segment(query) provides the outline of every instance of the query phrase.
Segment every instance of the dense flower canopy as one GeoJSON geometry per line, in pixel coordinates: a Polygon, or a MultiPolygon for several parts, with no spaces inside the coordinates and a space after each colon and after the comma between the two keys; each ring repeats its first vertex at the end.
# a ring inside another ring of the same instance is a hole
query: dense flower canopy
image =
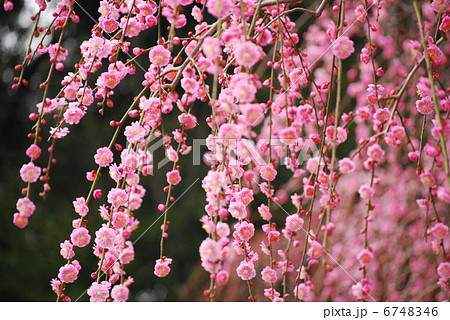
{"type": "MultiPolygon", "coordinates": [[[[198,231],[207,237],[199,245],[198,261],[209,276],[209,283],[203,283],[204,295],[214,302],[227,287],[239,286],[248,291],[248,301],[312,301],[447,300],[450,294],[450,265],[448,228],[450,207],[450,179],[449,160],[450,132],[449,57],[450,3],[446,0],[423,1],[347,0],[298,1],[286,0],[101,0],[98,5],[99,18],[92,27],[91,37],[79,44],[80,51],[63,48],[65,32],[72,24],[84,23],[76,13],[83,8],[74,0],[47,1],[36,0],[33,36],[22,63],[16,66],[13,90],[27,84],[24,72],[38,56],[46,56],[49,62],[48,79],[39,85],[43,96],[29,117],[33,122],[26,162],[18,174],[25,185],[12,220],[17,227],[25,228],[37,212],[35,190],[41,188],[40,197],[51,196],[50,175],[59,139],[70,139],[74,127],[82,122],[91,109],[103,115],[105,108],[120,108],[123,118],[102,124],[115,132],[91,157],[93,169],[80,178],[92,182],[86,195],[73,195],[73,230],[61,243],[62,266],[51,284],[58,300],[71,301],[66,290],[83,272],[92,273],[93,283],[87,291],[91,301],[127,301],[133,280],[125,268],[134,260],[134,241],[152,230],[139,230],[139,210],[147,192],[141,181],[152,181],[154,170],[165,170],[165,196],[154,209],[161,219],[160,254],[154,265],[154,275],[162,278],[176,272],[165,243],[170,240],[169,211],[172,224],[184,213],[170,210],[173,203],[190,192],[182,177],[190,168],[180,165],[180,158],[200,152],[196,144],[200,139],[208,151],[200,156],[209,171],[195,181],[204,188],[203,211],[196,214],[203,226],[198,231]],[[91,246],[99,267],[94,272],[82,268],[83,261],[74,260],[81,247],[91,246]],[[141,90],[132,101],[115,101],[115,90],[128,81],[141,90]],[[166,159],[163,165],[153,163],[153,150],[164,147],[166,159]],[[135,39],[153,34],[153,42],[135,46],[135,39]],[[38,17],[50,12],[53,18],[49,25],[41,25],[38,17]],[[198,126],[207,128],[207,135],[198,137],[190,133],[198,126]],[[178,128],[167,131],[170,115],[176,116],[178,128]],[[99,230],[92,229],[87,219],[103,221],[99,230]],[[105,191],[98,186],[101,179],[115,184],[105,191]],[[103,199],[104,204],[96,211],[91,204],[92,199],[103,199]],[[404,20],[404,26],[392,24],[394,14],[404,20]],[[78,57],[75,66],[65,63],[70,55],[78,57]],[[55,73],[64,74],[61,84],[52,80],[55,73]],[[60,88],[55,97],[48,93],[51,85],[60,88]],[[173,196],[176,188],[184,188],[177,199],[173,196]],[[200,118],[200,110],[207,110],[208,118],[200,118]],[[143,78],[137,77],[137,67],[145,72],[143,78]]],[[[13,2],[4,0],[4,11],[14,10],[13,2]]]]}

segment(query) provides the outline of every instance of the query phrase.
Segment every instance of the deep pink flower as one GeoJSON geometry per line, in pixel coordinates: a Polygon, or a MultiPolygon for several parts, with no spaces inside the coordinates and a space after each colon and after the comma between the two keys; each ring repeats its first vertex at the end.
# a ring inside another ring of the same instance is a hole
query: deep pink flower
{"type": "Polygon", "coordinates": [[[443,239],[447,237],[448,233],[448,227],[444,224],[440,222],[438,223],[436,223],[431,230],[432,233],[434,237],[435,237],[438,239],[443,239]]]}
{"type": "Polygon", "coordinates": [[[445,279],[446,279],[450,278],[450,262],[441,262],[438,267],[437,270],[439,276],[445,279]]]}
{"type": "Polygon", "coordinates": [[[365,266],[371,263],[373,259],[373,253],[366,249],[364,249],[358,253],[357,258],[361,265],[365,266]]]}
{"type": "Polygon", "coordinates": [[[416,102],[416,107],[418,112],[422,114],[429,114],[433,112],[434,108],[434,104],[432,100],[429,96],[427,96],[417,101],[416,102]]]}
{"type": "Polygon", "coordinates": [[[345,59],[347,58],[354,52],[353,41],[351,40],[346,36],[343,36],[334,42],[333,47],[333,53],[337,58],[341,59],[345,59]]]}
{"type": "Polygon", "coordinates": [[[221,270],[216,275],[216,281],[218,285],[223,286],[227,284],[229,279],[229,273],[227,271],[221,270]]]}
{"type": "Polygon", "coordinates": [[[260,175],[262,179],[269,181],[273,181],[275,178],[277,174],[277,172],[274,168],[272,164],[270,162],[270,164],[263,166],[260,169],[260,175]]]}
{"type": "Polygon", "coordinates": [[[15,225],[20,228],[25,228],[28,224],[28,216],[25,215],[20,213],[15,213],[13,216],[13,221],[14,225],[15,225]]]}
{"type": "Polygon", "coordinates": [[[37,166],[35,166],[33,162],[29,162],[28,164],[24,164],[21,168],[20,171],[20,175],[23,181],[29,183],[33,183],[37,181],[41,173],[41,168],[37,166]]]}
{"type": "Polygon", "coordinates": [[[26,155],[33,161],[39,158],[39,157],[41,153],[41,148],[35,144],[32,144],[26,151],[26,155]]]}
{"type": "Polygon", "coordinates": [[[442,22],[439,27],[439,30],[443,31],[441,32],[446,32],[450,30],[450,16],[446,16],[442,18],[442,22]]]}
{"type": "Polygon", "coordinates": [[[167,183],[171,184],[172,185],[176,185],[181,181],[181,177],[178,170],[175,169],[175,170],[170,171],[166,173],[167,183]]]}

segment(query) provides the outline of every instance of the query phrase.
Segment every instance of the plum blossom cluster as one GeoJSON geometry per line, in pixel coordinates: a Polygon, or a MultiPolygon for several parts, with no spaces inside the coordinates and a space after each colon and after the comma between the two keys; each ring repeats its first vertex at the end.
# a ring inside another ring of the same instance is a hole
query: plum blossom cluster
{"type": "MultiPolygon", "coordinates": [[[[380,0],[351,0],[315,1],[309,9],[301,1],[279,0],[163,0],[101,0],[99,6],[100,17],[92,29],[91,37],[80,44],[81,60],[64,75],[60,92],[53,98],[48,94],[54,72],[66,72],[64,62],[70,53],[61,46],[65,30],[78,21],[73,0],[59,1],[48,29],[37,26],[33,33],[40,41],[36,48],[29,48],[25,61],[15,68],[21,74],[15,78],[14,88],[27,84],[23,72],[36,55],[49,55],[49,78],[40,85],[44,95],[29,118],[35,123],[29,135],[28,161],[19,171],[25,186],[13,217],[14,224],[23,229],[36,208],[32,200],[32,184],[43,183],[42,198],[50,191],[50,173],[57,140],[70,138],[71,126],[79,124],[92,108],[102,115],[106,107],[123,108],[123,118],[105,124],[115,131],[110,141],[99,147],[91,159],[97,168],[85,173],[92,186],[86,197],[75,195],[73,231],[60,245],[64,262],[51,285],[59,300],[71,301],[65,290],[84,271],[76,256],[77,249],[91,245],[99,264],[88,292],[91,301],[127,301],[133,280],[124,267],[134,260],[133,233],[139,226],[138,213],[147,191],[140,180],[153,178],[153,147],[163,146],[167,161],[165,196],[155,209],[162,216],[160,254],[154,265],[154,275],[163,279],[174,271],[164,245],[169,235],[168,211],[175,200],[172,190],[183,185],[183,170],[178,161],[193,152],[187,137],[199,124],[209,129],[204,160],[210,169],[201,181],[205,196],[204,213],[197,215],[207,236],[199,245],[200,266],[209,274],[209,283],[204,285],[204,297],[213,301],[225,298],[226,286],[243,286],[248,301],[449,300],[450,290],[450,263],[448,230],[450,201],[450,98],[448,85],[450,13],[449,1],[399,3],[380,0]],[[114,102],[114,90],[129,79],[141,84],[140,91],[126,107],[114,102]],[[149,47],[132,47],[132,40],[149,30],[159,36],[149,47]],[[176,114],[178,128],[169,133],[163,129],[169,114],[176,114]],[[50,142],[46,168],[39,165],[46,136],[50,142]],[[98,188],[99,179],[111,179],[115,186],[107,190],[98,188]],[[392,16],[407,22],[408,32],[397,29],[392,16]],[[59,41],[45,46],[44,39],[50,34],[59,34],[59,41]],[[102,221],[99,230],[90,229],[87,217],[102,221]],[[105,201],[95,214],[91,203],[93,198],[105,201]],[[135,69],[144,66],[144,78],[136,80],[135,69]],[[197,118],[203,108],[209,112],[206,119],[197,118]],[[307,140],[315,145],[306,158],[307,140]],[[170,25],[166,32],[161,31],[161,19],[170,25]],[[196,21],[191,31],[187,20],[196,21]],[[126,144],[118,143],[121,134],[126,144]]],[[[39,7],[34,18],[47,9],[46,1],[36,1],[39,7]]],[[[4,2],[5,11],[13,9],[9,1],[4,2]]],[[[176,211],[171,222],[176,223],[176,211]]]]}

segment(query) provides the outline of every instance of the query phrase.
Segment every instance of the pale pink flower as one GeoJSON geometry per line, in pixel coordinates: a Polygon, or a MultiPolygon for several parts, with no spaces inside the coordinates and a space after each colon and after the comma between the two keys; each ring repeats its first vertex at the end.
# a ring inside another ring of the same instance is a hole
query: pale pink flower
{"type": "Polygon", "coordinates": [[[191,114],[186,113],[182,113],[179,117],[178,115],[178,119],[180,123],[186,130],[194,128],[197,124],[197,120],[195,116],[191,114]]]}
{"type": "Polygon", "coordinates": [[[424,114],[429,114],[433,112],[434,108],[434,104],[432,100],[429,96],[425,96],[425,97],[421,99],[416,101],[416,108],[419,113],[424,114]]]}
{"type": "Polygon", "coordinates": [[[294,297],[295,297],[301,300],[305,300],[308,299],[311,290],[309,286],[308,287],[305,283],[301,283],[294,287],[294,297]]]}
{"type": "Polygon", "coordinates": [[[128,299],[129,293],[129,288],[124,285],[117,285],[115,286],[114,286],[111,292],[111,296],[114,300],[114,302],[124,302],[128,299]]]}
{"type": "Polygon", "coordinates": [[[279,132],[279,136],[280,140],[283,144],[290,145],[295,145],[297,141],[297,133],[296,129],[292,127],[288,127],[288,128],[283,129],[279,132]]]}
{"type": "Polygon", "coordinates": [[[364,22],[367,16],[367,12],[365,11],[364,6],[360,5],[358,5],[354,11],[355,15],[355,17],[358,21],[363,22],[364,22]]]}
{"type": "Polygon", "coordinates": [[[217,135],[223,145],[228,146],[235,145],[241,138],[241,131],[238,125],[225,123],[221,126],[217,135]]]}
{"type": "Polygon", "coordinates": [[[316,241],[312,241],[310,245],[310,247],[307,252],[307,255],[312,258],[317,258],[323,255],[323,251],[324,253],[322,245],[318,242],[316,241]]]}
{"type": "Polygon", "coordinates": [[[128,216],[125,213],[121,212],[115,212],[113,215],[112,224],[116,229],[120,229],[124,227],[128,224],[129,220],[128,216]]]}
{"type": "Polygon", "coordinates": [[[124,135],[126,136],[127,140],[131,143],[137,143],[141,141],[145,136],[146,134],[146,130],[137,121],[132,123],[128,126],[125,129],[124,135]]]}
{"type": "Polygon", "coordinates": [[[60,244],[60,245],[61,248],[60,253],[63,258],[68,260],[69,259],[73,258],[75,255],[74,251],[73,250],[73,245],[67,240],[64,241],[64,242],[60,244]]]}
{"type": "Polygon", "coordinates": [[[219,260],[221,260],[221,246],[218,242],[211,239],[212,238],[206,238],[201,244],[199,248],[200,256],[202,260],[206,260],[210,262],[215,262],[219,260]]]}
{"type": "Polygon", "coordinates": [[[104,147],[97,149],[96,155],[94,157],[95,163],[102,167],[106,167],[110,165],[112,163],[113,159],[113,152],[107,147],[104,147]]]}
{"type": "Polygon", "coordinates": [[[256,271],[253,263],[252,262],[242,261],[236,270],[237,274],[242,280],[247,281],[245,280],[250,280],[254,277],[256,276],[256,271]]]}
{"type": "Polygon", "coordinates": [[[365,199],[372,200],[374,194],[374,190],[367,184],[363,184],[365,185],[361,185],[358,191],[359,194],[362,199],[365,199]]]}
{"type": "Polygon", "coordinates": [[[385,153],[381,147],[377,144],[373,144],[375,145],[370,146],[367,151],[367,154],[372,160],[380,162],[384,157],[385,153]]]}
{"type": "Polygon", "coordinates": [[[77,278],[79,272],[77,268],[72,264],[67,264],[63,266],[59,269],[59,270],[58,278],[64,283],[70,283],[74,282],[77,278]]]}
{"type": "Polygon", "coordinates": [[[156,46],[150,50],[149,54],[149,58],[152,64],[153,64],[160,67],[169,64],[171,55],[170,51],[165,48],[165,47],[161,45],[156,46]]]}
{"type": "Polygon", "coordinates": [[[217,59],[220,55],[221,55],[222,51],[220,44],[220,40],[216,38],[212,37],[206,37],[204,40],[202,47],[203,54],[204,54],[206,58],[213,60],[217,59]]]}
{"type": "Polygon", "coordinates": [[[74,202],[73,200],[73,205],[76,213],[77,213],[82,217],[86,216],[89,211],[89,209],[84,197],[78,197],[74,202]]]}
{"type": "Polygon", "coordinates": [[[191,15],[192,15],[194,19],[198,22],[201,22],[203,19],[202,11],[199,7],[195,6],[192,9],[191,15]]]}
{"type": "Polygon", "coordinates": [[[95,283],[97,282],[92,283],[91,287],[87,290],[87,292],[90,297],[90,301],[93,302],[105,302],[109,295],[109,291],[110,285],[107,281],[103,281],[100,283],[95,283]]]}
{"type": "Polygon", "coordinates": [[[241,104],[240,103],[239,108],[242,114],[245,124],[249,126],[254,127],[260,124],[264,119],[264,111],[262,105],[257,103],[252,103],[254,104],[241,104]]]}
{"type": "Polygon", "coordinates": [[[247,217],[247,212],[246,208],[244,204],[240,202],[232,202],[229,207],[228,210],[233,217],[239,220],[244,219],[247,217]]]}
{"type": "Polygon", "coordinates": [[[420,180],[424,186],[425,185],[428,188],[430,188],[434,186],[436,181],[435,178],[432,173],[429,172],[425,172],[420,175],[420,180]]]}
{"type": "Polygon", "coordinates": [[[34,161],[34,160],[38,159],[41,153],[41,148],[35,144],[32,144],[26,151],[26,155],[31,158],[30,159],[34,161]]]}
{"type": "Polygon", "coordinates": [[[103,226],[103,227],[96,231],[96,236],[95,243],[101,248],[111,248],[114,246],[115,242],[116,233],[115,233],[114,229],[103,226]]]}
{"type": "Polygon", "coordinates": [[[347,157],[340,160],[339,161],[339,168],[340,172],[344,174],[353,172],[355,168],[355,164],[354,163],[350,158],[347,157]]]}
{"type": "Polygon", "coordinates": [[[301,229],[304,223],[304,220],[296,214],[295,214],[288,216],[286,219],[286,229],[293,232],[297,231],[301,229]]]}
{"type": "Polygon", "coordinates": [[[248,241],[254,236],[255,230],[254,225],[245,221],[241,221],[240,223],[235,226],[236,230],[237,238],[243,241],[249,242],[248,241]]]}
{"type": "Polygon", "coordinates": [[[109,192],[107,196],[107,198],[108,202],[112,204],[115,208],[117,208],[126,204],[128,200],[128,195],[125,190],[118,188],[112,188],[109,192]]]}
{"type": "Polygon", "coordinates": [[[68,107],[64,114],[64,119],[66,123],[71,124],[77,124],[79,123],[81,119],[86,113],[85,109],[77,106],[72,105],[68,107]]]}
{"type": "Polygon", "coordinates": [[[341,59],[345,59],[347,58],[354,52],[353,41],[351,40],[346,36],[341,36],[338,40],[337,39],[333,45],[333,53],[337,58],[341,59]]]}
{"type": "Polygon", "coordinates": [[[55,139],[59,139],[63,138],[70,132],[68,128],[66,127],[58,127],[56,128],[50,127],[50,135],[55,139]]]}
{"type": "Polygon", "coordinates": [[[271,283],[275,283],[277,280],[277,276],[276,271],[271,268],[268,266],[262,270],[261,275],[262,279],[266,282],[271,283]]]}
{"type": "Polygon", "coordinates": [[[20,228],[25,228],[28,224],[28,216],[19,213],[15,213],[13,216],[13,221],[14,225],[15,225],[20,228]]]}
{"type": "Polygon", "coordinates": [[[206,6],[209,13],[215,17],[218,18],[224,17],[230,13],[234,6],[234,2],[231,0],[209,0],[206,2],[206,6]]]}
{"type": "Polygon", "coordinates": [[[24,197],[17,200],[16,207],[20,214],[26,216],[26,217],[30,217],[34,212],[36,208],[36,207],[34,204],[28,197],[24,197]]]}
{"type": "Polygon", "coordinates": [[[20,175],[23,181],[29,183],[33,183],[37,181],[41,173],[41,168],[37,166],[35,166],[33,162],[29,162],[28,164],[24,164],[21,168],[20,171],[20,175]]]}
{"type": "Polygon", "coordinates": [[[252,68],[260,58],[260,53],[257,45],[251,42],[247,41],[235,45],[236,47],[235,52],[236,62],[240,65],[248,68],[252,68]]]}
{"type": "Polygon", "coordinates": [[[246,206],[248,206],[254,199],[253,195],[253,191],[245,187],[241,189],[242,190],[235,194],[236,199],[241,202],[246,206]]]}
{"type": "Polygon", "coordinates": [[[258,208],[258,212],[263,219],[267,221],[271,219],[272,215],[270,212],[269,207],[263,204],[261,204],[258,208]]]}
{"type": "Polygon", "coordinates": [[[178,170],[175,169],[175,170],[170,171],[166,173],[167,183],[171,184],[172,185],[176,185],[181,181],[181,177],[178,170]]]}
{"type": "Polygon", "coordinates": [[[70,237],[71,237],[71,241],[74,246],[83,247],[90,243],[91,238],[89,234],[87,229],[85,227],[81,227],[73,230],[70,237]]]}
{"type": "Polygon", "coordinates": [[[273,181],[275,178],[277,174],[277,172],[274,168],[272,164],[270,162],[270,164],[263,166],[261,166],[260,171],[260,175],[262,179],[269,181],[273,181]]]}
{"type": "Polygon", "coordinates": [[[368,249],[364,249],[358,253],[357,258],[361,265],[365,266],[371,263],[373,259],[373,254],[368,249]]]}

